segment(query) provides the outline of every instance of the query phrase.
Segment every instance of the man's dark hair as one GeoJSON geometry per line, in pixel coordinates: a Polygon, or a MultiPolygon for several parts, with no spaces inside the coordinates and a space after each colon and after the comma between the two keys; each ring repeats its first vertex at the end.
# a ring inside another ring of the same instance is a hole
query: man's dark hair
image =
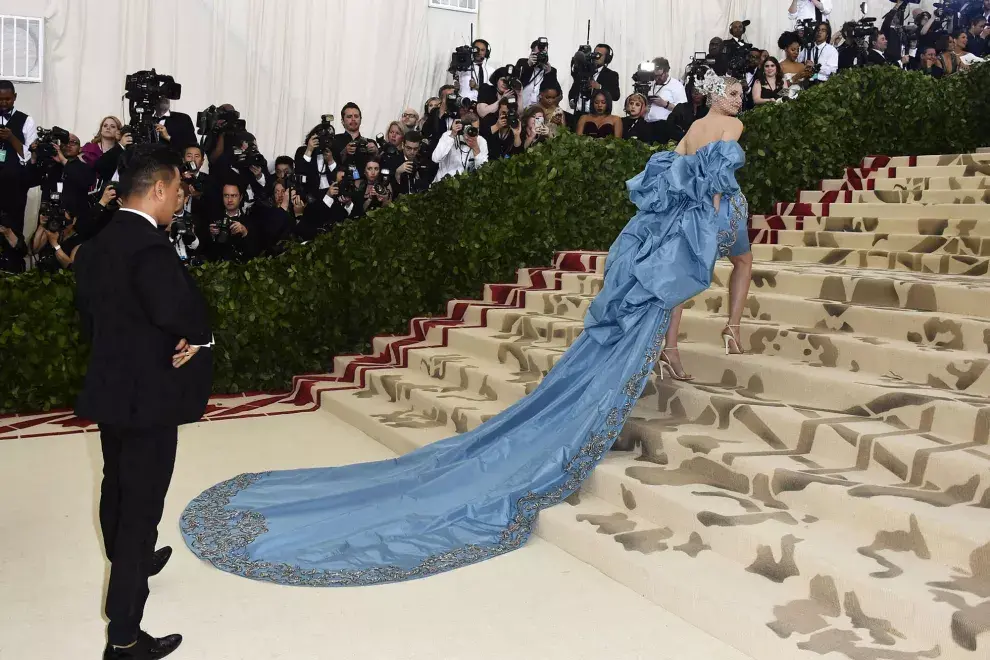
{"type": "Polygon", "coordinates": [[[556,91],[559,95],[563,94],[562,90],[558,82],[554,79],[548,80],[544,79],[541,84],[539,90],[541,94],[545,91],[552,89],[556,91]]]}
{"type": "Polygon", "coordinates": [[[982,13],[980,14],[975,14],[969,17],[968,25],[969,29],[976,27],[979,23],[985,20],[985,18],[982,13]]]}
{"type": "Polygon", "coordinates": [[[954,39],[958,39],[961,35],[965,34],[969,31],[961,27],[956,27],[951,33],[951,37],[954,39]]]}
{"type": "Polygon", "coordinates": [[[288,165],[294,168],[295,162],[293,158],[286,155],[282,155],[275,159],[275,167],[282,165],[288,165]]]}
{"type": "Polygon", "coordinates": [[[183,154],[190,149],[195,149],[199,151],[201,155],[205,157],[205,154],[202,147],[198,144],[188,144],[183,151],[183,154]]]}
{"type": "Polygon", "coordinates": [[[348,102],[348,103],[344,105],[341,111],[341,117],[343,117],[349,109],[355,109],[358,111],[359,115],[363,117],[363,114],[360,108],[356,103],[352,102],[348,102]]]}
{"type": "Polygon", "coordinates": [[[424,137],[420,131],[416,130],[409,130],[405,135],[405,143],[419,143],[423,141],[424,137]]]}
{"type": "Polygon", "coordinates": [[[663,57],[659,57],[652,60],[658,70],[669,71],[671,67],[670,66],[669,60],[663,57]]]}
{"type": "Polygon", "coordinates": [[[164,143],[149,143],[132,146],[123,153],[119,163],[120,179],[116,186],[118,195],[122,200],[131,197],[139,197],[145,195],[159,180],[169,184],[178,176],[182,161],[178,153],[164,143]]]}
{"type": "Polygon", "coordinates": [[[457,87],[447,84],[449,85],[445,85],[441,86],[438,92],[438,96],[441,97],[443,96],[444,90],[456,91],[457,87]]]}
{"type": "Polygon", "coordinates": [[[871,46],[874,46],[877,42],[880,36],[884,34],[881,30],[875,28],[871,32],[869,38],[871,46]]]}
{"type": "Polygon", "coordinates": [[[0,91],[9,91],[16,94],[15,88],[12,82],[8,80],[0,80],[0,91]]]}

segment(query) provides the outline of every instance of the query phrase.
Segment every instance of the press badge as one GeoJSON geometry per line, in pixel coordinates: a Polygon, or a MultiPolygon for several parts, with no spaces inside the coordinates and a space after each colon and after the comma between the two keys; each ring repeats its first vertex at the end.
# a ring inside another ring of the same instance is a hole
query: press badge
{"type": "Polygon", "coordinates": [[[6,162],[7,154],[7,150],[4,148],[0,148],[0,164],[1,164],[6,162]]]}

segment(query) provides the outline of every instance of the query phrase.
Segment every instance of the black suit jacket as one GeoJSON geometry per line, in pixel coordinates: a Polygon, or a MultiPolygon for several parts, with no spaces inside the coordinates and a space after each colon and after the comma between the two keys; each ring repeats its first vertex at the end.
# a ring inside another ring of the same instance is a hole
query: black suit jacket
{"type": "Polygon", "coordinates": [[[886,65],[891,64],[884,55],[876,51],[877,50],[870,49],[868,53],[867,62],[870,65],[886,65]]]}
{"type": "MultiPolygon", "coordinates": [[[[604,66],[599,73],[597,81],[605,92],[609,95],[614,103],[620,100],[621,93],[619,77],[618,73],[604,66]]],[[[574,108],[580,92],[576,81],[573,82],[568,94],[568,98],[574,108]]]]}
{"type": "Polygon", "coordinates": [[[165,127],[170,136],[169,146],[183,154],[186,148],[193,145],[198,144],[195,127],[189,115],[171,110],[169,116],[165,118],[165,127]]]}
{"type": "MultiPolygon", "coordinates": [[[[523,85],[527,87],[539,71],[535,67],[531,67],[528,62],[528,58],[523,58],[517,61],[516,67],[523,85]]],[[[559,83],[557,68],[551,68],[549,72],[544,72],[543,78],[540,84],[541,88],[545,85],[555,89],[562,94],[562,89],[559,83]]]]}
{"type": "Polygon", "coordinates": [[[103,231],[79,248],[75,259],[76,304],[81,316],[83,333],[93,344],[84,386],[75,406],[76,415],[94,422],[132,428],[170,427],[199,420],[204,413],[212,388],[212,349],[201,349],[187,364],[175,370],[170,362],[180,339],[185,338],[195,346],[211,342],[208,306],[165,235],[144,218],[131,212],[119,211],[103,231]]]}

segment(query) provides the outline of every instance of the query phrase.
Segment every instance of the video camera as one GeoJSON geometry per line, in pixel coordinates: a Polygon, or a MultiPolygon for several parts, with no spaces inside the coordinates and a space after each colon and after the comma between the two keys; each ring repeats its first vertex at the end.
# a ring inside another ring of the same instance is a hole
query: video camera
{"type": "Polygon", "coordinates": [[[816,34],[818,26],[818,21],[813,18],[809,18],[799,21],[795,26],[798,33],[802,40],[802,49],[806,50],[810,50],[814,48],[816,41],[816,34]]]}
{"type": "Polygon", "coordinates": [[[952,31],[956,26],[959,16],[963,9],[965,3],[960,0],[946,0],[942,2],[937,2],[933,4],[934,11],[933,16],[934,25],[932,27],[935,31],[948,33],[952,31]]]}
{"type": "Polygon", "coordinates": [[[197,133],[203,137],[224,132],[241,132],[246,130],[246,123],[240,116],[239,111],[222,109],[213,105],[197,114],[197,133]]]}
{"type": "Polygon", "coordinates": [[[645,61],[639,65],[637,69],[632,76],[634,92],[647,97],[655,81],[657,69],[656,64],[652,61],[645,61]]]}
{"type": "Polygon", "coordinates": [[[590,84],[602,60],[601,54],[591,48],[591,44],[579,45],[578,50],[572,58],[571,63],[571,75],[578,87],[580,95],[585,98],[590,98],[592,91],[590,84]]]}
{"type": "Polygon", "coordinates": [[[70,137],[68,131],[59,127],[55,126],[50,129],[38,128],[37,131],[38,141],[35,149],[35,153],[37,157],[37,166],[45,173],[56,164],[54,160],[58,152],[59,147],[69,141],[70,137]]]}
{"type": "Polygon", "coordinates": [[[454,75],[461,72],[468,72],[472,70],[475,57],[479,51],[478,47],[465,45],[457,47],[451,55],[451,60],[448,72],[454,75]]]}
{"type": "Polygon", "coordinates": [[[125,96],[129,101],[129,128],[135,144],[154,142],[159,140],[154,119],[155,112],[163,99],[178,100],[181,95],[181,85],[177,84],[172,76],[159,74],[154,69],[135,72],[125,77],[125,96]]]}
{"type": "Polygon", "coordinates": [[[876,28],[875,25],[877,19],[874,17],[864,17],[851,26],[850,35],[853,39],[857,39],[870,38],[876,28]]]}
{"type": "Polygon", "coordinates": [[[703,79],[707,71],[716,65],[716,60],[710,57],[708,53],[698,51],[694,53],[691,60],[686,69],[686,78],[697,80],[703,79]]]}

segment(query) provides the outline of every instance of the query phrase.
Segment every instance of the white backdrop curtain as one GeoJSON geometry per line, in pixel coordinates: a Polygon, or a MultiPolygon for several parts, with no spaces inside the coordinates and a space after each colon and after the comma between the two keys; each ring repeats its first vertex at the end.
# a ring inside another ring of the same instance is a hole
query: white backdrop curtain
{"type": "MultiPolygon", "coordinates": [[[[46,0],[0,0],[0,12],[46,16],[46,67],[39,95],[21,94],[19,105],[46,125],[59,124],[90,140],[104,114],[121,114],[124,74],[153,67],[183,84],[182,98],[172,106],[191,115],[211,104],[233,103],[241,112],[268,158],[292,152],[323,112],[339,116],[342,104],[352,99],[364,109],[364,133],[371,136],[385,129],[407,104],[419,108],[449,78],[446,69],[452,47],[467,42],[471,23],[476,22],[475,34],[492,42],[495,63],[503,64],[528,55],[530,41],[545,35],[551,42],[551,61],[560,70],[562,86],[569,87],[568,62],[577,45],[585,41],[587,19],[592,19],[592,43],[609,42],[617,55],[611,67],[619,71],[624,94],[631,90],[630,76],[640,61],[666,55],[676,71],[681,71],[693,52],[706,49],[711,36],[725,36],[731,19],[751,19],[748,40],[777,54],[776,39],[789,25],[786,10],[790,0],[480,0],[479,15],[428,8],[428,0],[46,0]]],[[[834,0],[833,24],[859,17],[860,0],[834,0]]],[[[892,6],[887,1],[871,0],[871,14],[877,15],[892,6]]]]}

